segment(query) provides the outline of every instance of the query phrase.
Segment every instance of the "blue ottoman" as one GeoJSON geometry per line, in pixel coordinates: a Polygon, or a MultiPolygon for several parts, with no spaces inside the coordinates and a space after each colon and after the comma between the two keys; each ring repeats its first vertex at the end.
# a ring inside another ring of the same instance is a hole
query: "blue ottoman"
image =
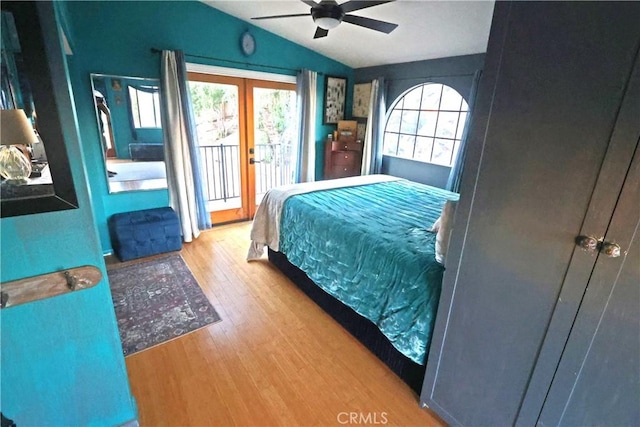
{"type": "Polygon", "coordinates": [[[108,223],[113,249],[118,258],[123,261],[182,249],[181,228],[177,214],[169,207],[165,207],[115,214],[110,217],[108,223]]]}

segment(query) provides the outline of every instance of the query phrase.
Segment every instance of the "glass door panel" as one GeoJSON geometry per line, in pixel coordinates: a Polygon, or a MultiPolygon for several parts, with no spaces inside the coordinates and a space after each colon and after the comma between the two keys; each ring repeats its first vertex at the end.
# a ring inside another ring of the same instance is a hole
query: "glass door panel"
{"type": "Polygon", "coordinates": [[[295,179],[296,150],[297,142],[296,99],[295,85],[291,84],[260,81],[251,81],[252,91],[252,116],[250,120],[253,124],[250,130],[253,134],[254,154],[250,156],[255,160],[253,172],[255,185],[253,196],[254,200],[254,209],[261,201],[265,193],[271,188],[293,183],[295,179]]]}
{"type": "Polygon", "coordinates": [[[244,83],[241,79],[189,73],[189,85],[193,106],[199,145],[203,188],[208,209],[212,214],[212,222],[219,223],[243,219],[247,218],[246,199],[243,189],[246,185],[243,169],[246,169],[244,160],[245,120],[243,114],[244,83]]]}

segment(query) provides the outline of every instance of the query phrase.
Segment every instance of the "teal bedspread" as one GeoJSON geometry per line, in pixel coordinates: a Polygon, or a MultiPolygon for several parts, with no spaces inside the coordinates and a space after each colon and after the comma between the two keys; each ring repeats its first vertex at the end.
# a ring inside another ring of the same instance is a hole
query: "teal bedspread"
{"type": "Polygon", "coordinates": [[[435,261],[435,234],[428,231],[439,216],[446,200],[457,200],[458,194],[404,180],[372,184],[321,191],[292,196],[285,202],[281,219],[279,249],[290,262],[305,272],[318,286],[374,323],[399,351],[418,364],[424,364],[430,341],[441,288],[443,267],[435,261]]]}

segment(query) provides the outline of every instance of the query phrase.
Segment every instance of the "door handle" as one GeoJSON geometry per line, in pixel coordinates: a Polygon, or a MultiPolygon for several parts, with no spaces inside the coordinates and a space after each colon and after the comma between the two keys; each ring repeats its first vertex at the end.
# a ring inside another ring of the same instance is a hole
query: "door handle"
{"type": "Polygon", "coordinates": [[[620,245],[616,244],[617,243],[604,242],[601,246],[600,252],[606,256],[611,258],[615,258],[620,256],[621,254],[621,249],[620,245]]]}
{"type": "Polygon", "coordinates": [[[249,160],[250,164],[260,163],[263,161],[257,161],[253,158],[250,158],[249,160]]]}

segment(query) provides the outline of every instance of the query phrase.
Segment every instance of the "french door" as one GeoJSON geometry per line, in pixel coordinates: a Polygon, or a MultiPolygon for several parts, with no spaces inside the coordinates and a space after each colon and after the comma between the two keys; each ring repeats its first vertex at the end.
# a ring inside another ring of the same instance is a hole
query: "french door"
{"type": "Polygon", "coordinates": [[[294,84],[190,72],[188,76],[198,136],[204,191],[208,209],[211,213],[212,223],[216,224],[252,218],[264,194],[272,187],[292,183],[294,179],[296,156],[297,127],[295,118],[296,96],[294,84]]]}

